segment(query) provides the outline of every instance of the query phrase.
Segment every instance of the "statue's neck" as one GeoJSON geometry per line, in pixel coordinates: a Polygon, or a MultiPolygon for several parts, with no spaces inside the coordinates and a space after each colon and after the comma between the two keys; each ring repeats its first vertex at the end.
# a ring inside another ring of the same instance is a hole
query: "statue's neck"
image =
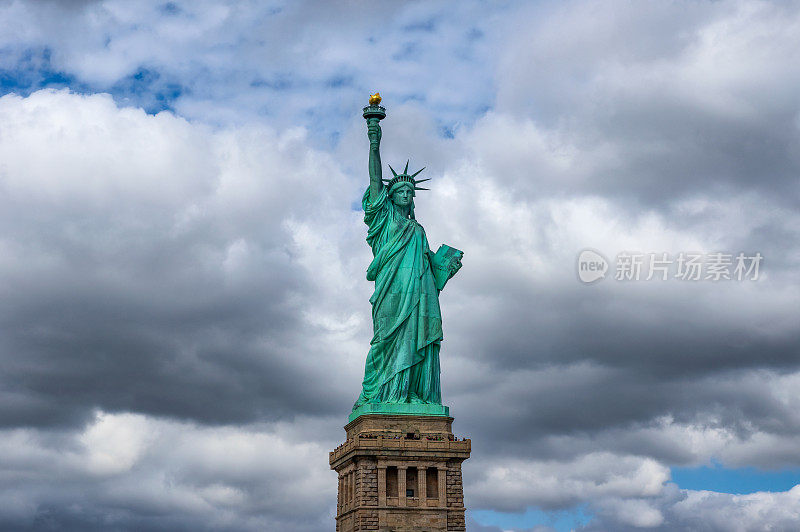
{"type": "Polygon", "coordinates": [[[404,218],[408,219],[411,211],[410,205],[408,206],[401,206],[394,204],[395,211],[399,214],[404,218]]]}

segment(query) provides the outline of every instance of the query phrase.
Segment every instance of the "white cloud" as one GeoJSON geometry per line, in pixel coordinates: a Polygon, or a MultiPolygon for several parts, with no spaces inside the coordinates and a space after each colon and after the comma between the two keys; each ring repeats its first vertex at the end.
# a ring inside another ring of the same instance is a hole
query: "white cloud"
{"type": "Polygon", "coordinates": [[[130,415],[109,415],[102,412],[98,414],[96,422],[85,430],[78,439],[83,445],[85,449],[84,456],[88,471],[95,475],[106,476],[129,472],[140,458],[150,436],[146,422],[143,416],[130,415]]]}
{"type": "Polygon", "coordinates": [[[664,521],[664,517],[661,511],[653,506],[650,502],[639,499],[628,499],[611,498],[607,499],[601,499],[597,506],[601,513],[607,513],[613,515],[614,519],[623,524],[639,528],[652,528],[661,525],[664,521]]]}
{"type": "Polygon", "coordinates": [[[57,447],[46,432],[29,429],[5,430],[2,435],[3,457],[0,461],[0,474],[15,483],[5,483],[0,495],[0,503],[4,508],[3,521],[19,527],[32,526],[42,511],[49,510],[67,517],[91,519],[91,513],[100,512],[107,516],[109,526],[131,527],[137,522],[146,527],[158,525],[144,516],[157,515],[167,523],[177,518],[190,520],[203,529],[230,527],[240,530],[282,529],[311,531],[326,527],[331,517],[330,484],[336,480],[328,470],[326,448],[317,443],[294,439],[278,426],[263,425],[208,427],[139,415],[98,412],[96,419],[81,431],[60,433],[57,447]]]}
{"type": "Polygon", "coordinates": [[[710,530],[728,530],[736,532],[763,530],[793,530],[800,519],[800,485],[788,491],[774,493],[762,492],[746,495],[723,494],[705,491],[689,491],[685,499],[678,502],[671,508],[675,520],[683,526],[679,528],[688,529],[703,521],[710,530]]]}
{"type": "Polygon", "coordinates": [[[564,461],[519,461],[479,460],[482,470],[479,474],[472,472],[469,476],[478,478],[469,483],[467,487],[474,504],[481,508],[491,507],[509,511],[520,511],[532,504],[549,508],[564,508],[585,500],[592,500],[597,498],[654,496],[660,493],[663,485],[669,478],[669,470],[652,459],[601,452],[595,452],[564,461]]]}

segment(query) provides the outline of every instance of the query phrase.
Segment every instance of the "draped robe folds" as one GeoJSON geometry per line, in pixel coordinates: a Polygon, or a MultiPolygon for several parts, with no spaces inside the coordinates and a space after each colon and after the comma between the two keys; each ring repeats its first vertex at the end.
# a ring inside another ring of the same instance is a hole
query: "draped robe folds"
{"type": "Polygon", "coordinates": [[[370,202],[369,187],[363,196],[364,220],[368,227],[367,243],[371,246],[374,258],[367,271],[367,279],[375,282],[375,289],[371,298],[374,335],[367,358],[362,391],[353,408],[366,403],[412,403],[441,404],[439,354],[442,337],[441,318],[438,296],[428,254],[429,248],[424,228],[414,220],[405,218],[396,211],[384,188],[374,202],[370,202]]]}

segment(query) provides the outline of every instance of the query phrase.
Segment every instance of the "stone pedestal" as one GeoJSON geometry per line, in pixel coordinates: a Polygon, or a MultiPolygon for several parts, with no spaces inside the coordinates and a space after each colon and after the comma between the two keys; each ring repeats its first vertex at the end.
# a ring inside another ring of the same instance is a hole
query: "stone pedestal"
{"type": "Polygon", "coordinates": [[[455,438],[451,429],[453,418],[437,416],[393,415],[374,414],[360,416],[345,426],[347,440],[329,454],[330,467],[339,474],[339,485],[336,524],[336,532],[368,531],[401,532],[465,531],[465,523],[461,463],[470,456],[471,440],[455,438]]]}

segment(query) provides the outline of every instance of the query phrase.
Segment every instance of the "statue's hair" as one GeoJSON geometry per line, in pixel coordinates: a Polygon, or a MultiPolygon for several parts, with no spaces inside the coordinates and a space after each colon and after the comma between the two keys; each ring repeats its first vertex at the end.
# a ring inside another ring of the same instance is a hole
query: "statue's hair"
{"type": "Polygon", "coordinates": [[[411,188],[412,192],[412,197],[416,195],[414,191],[415,189],[413,183],[406,181],[398,181],[389,186],[388,194],[391,195],[400,188],[405,186],[411,188]]]}

